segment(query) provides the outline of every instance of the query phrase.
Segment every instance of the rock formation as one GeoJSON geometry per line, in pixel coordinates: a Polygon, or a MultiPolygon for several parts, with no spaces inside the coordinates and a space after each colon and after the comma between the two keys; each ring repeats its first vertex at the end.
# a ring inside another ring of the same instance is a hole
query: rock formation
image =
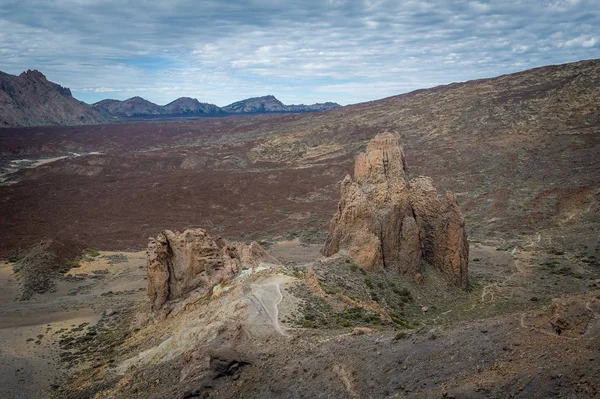
{"type": "Polygon", "coordinates": [[[468,244],[464,227],[464,220],[453,194],[447,194],[445,198],[439,198],[430,178],[419,177],[409,181],[407,169],[398,134],[386,132],[378,135],[368,144],[366,151],[358,156],[355,164],[354,179],[348,176],[343,180],[338,210],[331,222],[329,235],[322,250],[323,255],[330,256],[345,249],[352,258],[366,270],[373,272],[387,272],[414,276],[420,273],[421,258],[438,268],[450,281],[463,288],[467,287],[468,244]]]}
{"type": "Polygon", "coordinates": [[[446,193],[445,197],[439,197],[431,178],[420,176],[409,181],[411,202],[421,237],[421,245],[423,260],[437,267],[453,283],[465,289],[468,285],[468,279],[467,272],[469,248],[465,228],[465,220],[460,210],[455,196],[450,193],[446,193]]]}
{"type": "Polygon", "coordinates": [[[153,311],[160,309],[167,301],[182,298],[191,291],[199,289],[201,294],[207,293],[216,285],[230,280],[243,269],[255,268],[261,263],[279,264],[277,260],[265,251],[258,243],[254,242],[248,245],[241,243],[230,243],[219,237],[214,239],[202,229],[189,229],[182,233],[166,230],[162,232],[155,238],[150,238],[147,250],[148,295],[150,299],[153,311]]]}

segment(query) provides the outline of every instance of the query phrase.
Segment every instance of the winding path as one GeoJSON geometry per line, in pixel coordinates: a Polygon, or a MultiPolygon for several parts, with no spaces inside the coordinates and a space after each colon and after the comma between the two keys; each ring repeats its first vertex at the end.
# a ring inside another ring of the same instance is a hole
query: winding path
{"type": "Polygon", "coordinates": [[[288,281],[288,277],[284,276],[274,276],[259,284],[251,284],[251,293],[253,301],[260,306],[259,313],[264,313],[276,331],[283,335],[287,335],[285,332],[285,328],[279,323],[278,316],[279,311],[278,306],[283,299],[283,296],[280,288],[281,284],[288,281]]]}

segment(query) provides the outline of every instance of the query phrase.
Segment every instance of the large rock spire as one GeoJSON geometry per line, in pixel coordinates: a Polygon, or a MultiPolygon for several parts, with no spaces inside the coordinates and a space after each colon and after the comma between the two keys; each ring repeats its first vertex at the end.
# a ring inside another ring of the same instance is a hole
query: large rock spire
{"type": "Polygon", "coordinates": [[[453,194],[447,194],[445,198],[439,198],[430,178],[420,177],[409,181],[405,160],[398,133],[385,132],[376,136],[370,141],[365,152],[358,155],[355,165],[354,178],[348,176],[343,180],[338,210],[330,225],[330,232],[322,251],[323,255],[330,256],[342,250],[348,251],[349,255],[367,271],[411,275],[415,275],[421,271],[421,258],[434,265],[452,282],[463,288],[467,287],[468,244],[464,227],[464,220],[453,194]]]}

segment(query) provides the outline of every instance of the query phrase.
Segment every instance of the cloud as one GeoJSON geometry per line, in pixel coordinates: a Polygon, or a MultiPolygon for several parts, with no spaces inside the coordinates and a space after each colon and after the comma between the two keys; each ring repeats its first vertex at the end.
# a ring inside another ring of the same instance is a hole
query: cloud
{"type": "Polygon", "coordinates": [[[562,44],[566,47],[580,47],[589,48],[593,47],[598,43],[598,39],[596,37],[592,36],[584,35],[582,35],[567,41],[562,44]]]}
{"type": "Polygon", "coordinates": [[[248,96],[273,94],[286,103],[336,101],[344,104],[363,101],[433,85],[499,75],[537,66],[599,57],[598,36],[600,5],[594,0],[480,1],[454,0],[407,0],[400,2],[388,0],[344,0],[289,2],[278,0],[251,0],[232,2],[208,0],[199,3],[189,0],[124,2],[113,0],[65,0],[54,2],[38,0],[0,0],[0,69],[11,74],[35,68],[45,73],[48,78],[72,89],[75,96],[89,102],[99,101],[106,94],[122,99],[141,93],[151,101],[164,104],[182,95],[224,105],[248,96]]]}

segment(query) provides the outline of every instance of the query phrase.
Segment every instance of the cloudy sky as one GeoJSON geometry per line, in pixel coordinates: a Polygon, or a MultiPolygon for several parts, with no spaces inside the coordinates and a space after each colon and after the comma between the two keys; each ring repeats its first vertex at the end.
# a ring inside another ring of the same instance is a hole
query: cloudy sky
{"type": "Polygon", "coordinates": [[[395,1],[363,0],[252,0],[248,1],[206,0],[163,0],[137,1],[115,0],[0,0],[0,70],[15,75],[27,69],[38,69],[51,80],[71,88],[75,97],[87,102],[110,98],[124,99],[138,95],[159,104],[165,104],[180,96],[187,96],[222,106],[247,97],[273,94],[285,103],[309,103],[331,101],[346,104],[371,100],[446,83],[500,75],[539,66],[600,57],[600,2],[596,0],[399,0],[395,1]]]}

